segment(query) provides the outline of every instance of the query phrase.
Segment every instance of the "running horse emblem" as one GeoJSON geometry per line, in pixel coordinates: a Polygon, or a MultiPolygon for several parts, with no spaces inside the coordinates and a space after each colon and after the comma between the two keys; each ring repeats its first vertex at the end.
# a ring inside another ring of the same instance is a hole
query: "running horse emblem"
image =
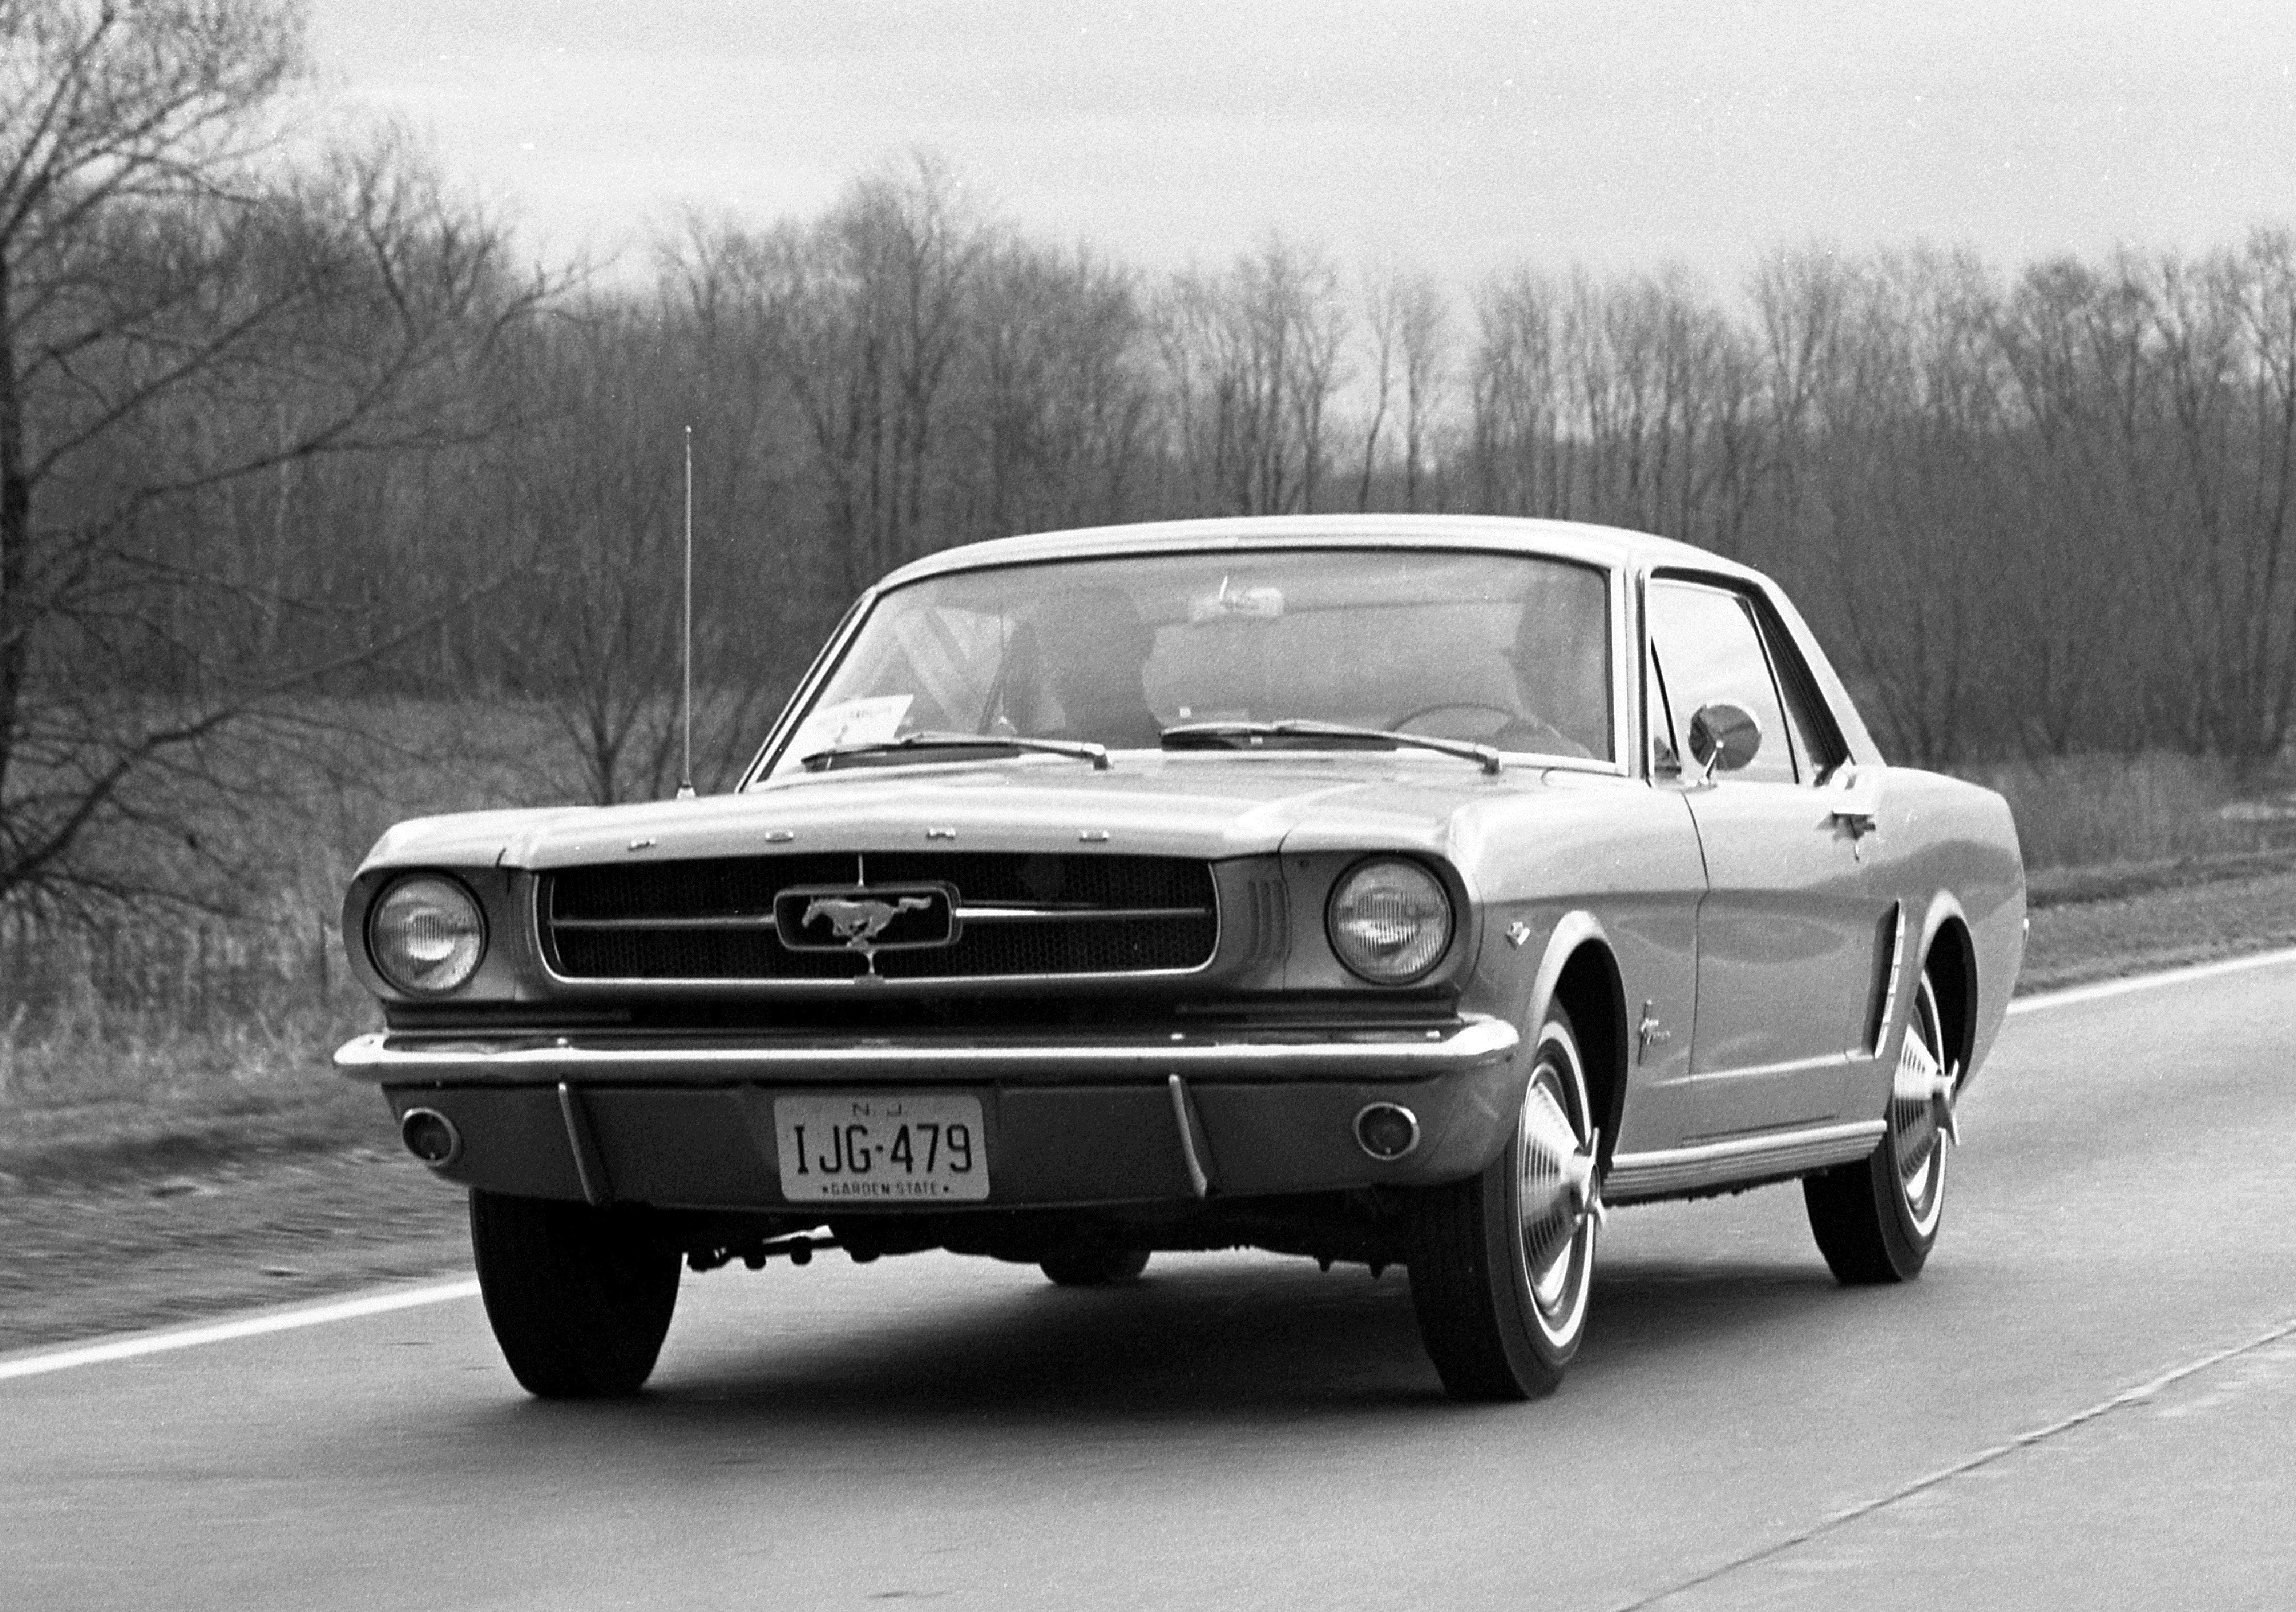
{"type": "Polygon", "coordinates": [[[873,961],[876,938],[900,913],[930,910],[932,899],[922,896],[900,896],[890,902],[875,898],[825,896],[813,898],[806,909],[800,927],[809,929],[817,918],[826,917],[839,938],[850,949],[873,961]]]}

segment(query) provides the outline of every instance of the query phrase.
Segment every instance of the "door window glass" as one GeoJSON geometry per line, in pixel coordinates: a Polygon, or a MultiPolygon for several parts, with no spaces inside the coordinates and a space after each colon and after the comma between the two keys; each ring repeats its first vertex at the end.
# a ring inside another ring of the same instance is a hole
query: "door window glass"
{"type": "Polygon", "coordinates": [[[1805,779],[1814,777],[1820,769],[1816,758],[1816,749],[1811,737],[1811,726],[1799,702],[1793,696],[1790,684],[1785,678],[1777,678],[1776,682],[1784,697],[1784,709],[1792,748],[1792,757],[1800,775],[1805,779]]]}
{"type": "Polygon", "coordinates": [[[1651,640],[1646,659],[1646,716],[1650,743],[1649,765],[1652,778],[1678,776],[1681,771],[1679,738],[1667,697],[1665,679],[1659,662],[1656,642],[1651,640]]]}
{"type": "Polygon", "coordinates": [[[1795,782],[1796,770],[1785,718],[1755,621],[1743,599],[1726,589],[1680,581],[1655,579],[1648,587],[1647,604],[1651,638],[1663,662],[1667,691],[1683,727],[1685,745],[1690,719],[1703,707],[1723,700],[1741,707],[1754,716],[1763,737],[1756,756],[1744,769],[1726,776],[1753,781],[1795,782]]]}
{"type": "Polygon", "coordinates": [[[1847,756],[1826,738],[1832,729],[1816,720],[1809,702],[1816,696],[1808,671],[1791,642],[1774,621],[1764,634],[1793,742],[1795,761],[1800,777],[1807,781],[1820,777],[1847,756]]]}

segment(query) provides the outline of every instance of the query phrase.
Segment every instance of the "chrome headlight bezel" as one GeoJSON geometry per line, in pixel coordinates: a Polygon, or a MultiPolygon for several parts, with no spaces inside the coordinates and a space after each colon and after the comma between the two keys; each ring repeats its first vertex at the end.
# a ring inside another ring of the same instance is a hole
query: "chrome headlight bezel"
{"type": "Polygon", "coordinates": [[[1406,856],[1374,854],[1354,863],[1334,881],[1325,904],[1325,937],[1338,961],[1355,977],[1374,986],[1396,987],[1417,984],[1435,973],[1448,954],[1459,924],[1456,903],[1445,881],[1423,863],[1406,856]],[[1387,961],[1377,955],[1381,943],[1365,936],[1365,929],[1377,924],[1394,925],[1407,921],[1411,937],[1386,941],[1387,961]],[[1365,898],[1384,895],[1396,908],[1383,914],[1362,912],[1365,898]]]}
{"type": "Polygon", "coordinates": [[[487,957],[491,937],[484,904],[463,880],[439,871],[415,871],[396,878],[381,890],[367,910],[365,940],[367,960],[379,977],[392,989],[416,999],[436,999],[449,996],[463,989],[477,976],[487,957]],[[427,901],[437,909],[446,909],[463,922],[458,937],[449,941],[452,949],[439,961],[450,966],[426,978],[385,944],[384,931],[393,904],[427,901]]]}

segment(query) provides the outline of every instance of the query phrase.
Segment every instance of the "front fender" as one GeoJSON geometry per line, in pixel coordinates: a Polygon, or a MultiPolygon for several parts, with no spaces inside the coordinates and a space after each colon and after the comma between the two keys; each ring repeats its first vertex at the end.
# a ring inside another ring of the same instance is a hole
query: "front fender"
{"type": "Polygon", "coordinates": [[[1527,1037],[1553,1000],[1562,972],[1578,948],[1591,940],[1610,949],[1610,938],[1601,920],[1585,907],[1562,910],[1541,936],[1538,921],[1544,915],[1537,907],[1494,911],[1486,916],[1482,945],[1462,1005],[1523,1028],[1527,1037]],[[1519,944],[1511,931],[1519,929],[1524,933],[1519,944]]]}
{"type": "Polygon", "coordinates": [[[1591,912],[1580,908],[1565,913],[1550,933],[1522,1014],[1517,1021],[1528,1030],[1541,1023],[1553,1000],[1562,972],[1579,946],[1592,941],[1614,954],[1609,936],[1600,920],[1591,912]]]}
{"type": "MultiPolygon", "coordinates": [[[[1534,935],[1527,932],[1519,946],[1495,914],[1487,929],[1486,950],[1475,994],[1478,1006],[1496,1019],[1520,1027],[1525,1049],[1532,1047],[1537,1031],[1557,998],[1562,975],[1579,949],[1590,944],[1602,947],[1615,972],[1617,962],[1610,935],[1601,919],[1585,907],[1563,910],[1538,944],[1536,968],[1526,967],[1534,935]]],[[[1608,1097],[1594,1093],[1606,1154],[1614,1147],[1623,1092],[1614,1069],[1591,1068],[1597,1049],[1588,1047],[1589,1076],[1608,1097]]],[[[1527,1082],[1531,1060],[1521,1059],[1513,1100],[1520,1101],[1521,1083],[1527,1082]]],[[[1486,1165],[1505,1141],[1504,1126],[1486,1150],[1486,1165]]],[[[1598,1044],[1609,1044],[1618,1027],[1603,1026],[1598,1044]]],[[[1580,1026],[1581,1041],[1596,1040],[1596,1026],[1580,1026]]]]}

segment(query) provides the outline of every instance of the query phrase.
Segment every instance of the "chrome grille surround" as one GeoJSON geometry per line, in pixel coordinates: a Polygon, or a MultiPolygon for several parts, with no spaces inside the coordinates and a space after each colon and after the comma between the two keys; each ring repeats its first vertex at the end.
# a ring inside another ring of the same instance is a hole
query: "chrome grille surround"
{"type": "Polygon", "coordinates": [[[1219,903],[1210,863],[1197,859],[1122,855],[873,851],[865,853],[801,853],[571,867],[539,875],[536,888],[536,931],[542,963],[554,979],[569,984],[690,987],[947,982],[1172,977],[1208,969],[1219,948],[1219,903]],[[783,945],[775,922],[775,899],[793,886],[867,890],[931,883],[955,889],[955,930],[947,945],[877,953],[873,963],[857,951],[792,949],[783,945]]]}

